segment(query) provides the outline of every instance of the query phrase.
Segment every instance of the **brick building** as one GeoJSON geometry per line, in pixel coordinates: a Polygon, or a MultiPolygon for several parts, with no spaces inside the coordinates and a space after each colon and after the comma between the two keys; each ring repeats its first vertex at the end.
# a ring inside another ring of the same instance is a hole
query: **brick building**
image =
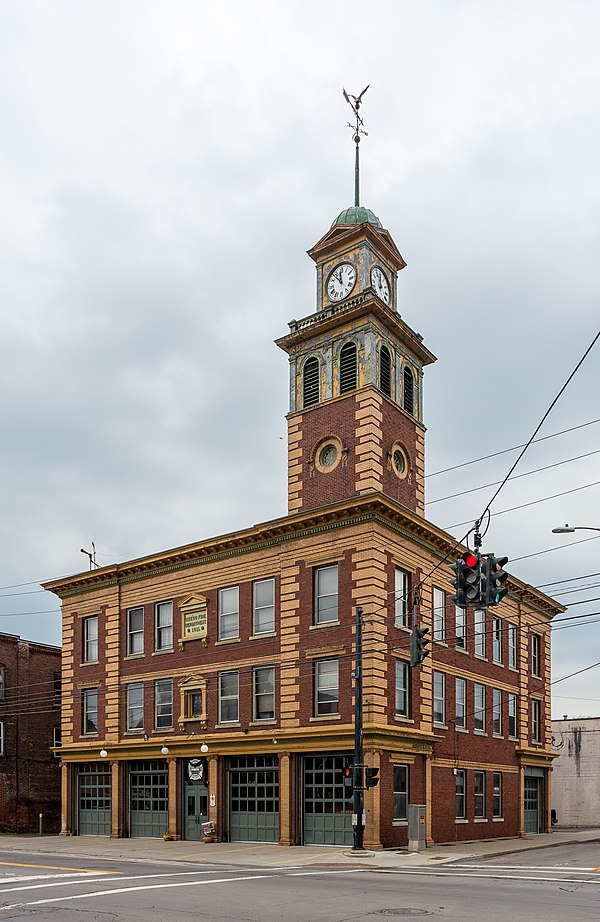
{"type": "Polygon", "coordinates": [[[39,814],[43,814],[43,831],[58,832],[60,828],[60,764],[53,750],[60,742],[61,706],[61,651],[58,647],[22,640],[19,636],[0,633],[0,832],[37,832],[39,828],[39,814]]]}
{"type": "Polygon", "coordinates": [[[447,562],[461,553],[451,536],[424,518],[424,467],[423,370],[436,359],[397,311],[398,274],[405,264],[392,238],[372,212],[358,205],[343,211],[309,253],[316,264],[317,310],[296,322],[277,343],[290,357],[290,408],[288,416],[288,514],[255,527],[44,584],[63,601],[63,653],[62,796],[64,833],[201,838],[201,823],[210,819],[223,839],[276,841],[282,844],[352,843],[352,806],[342,772],[352,757],[354,724],[353,667],[356,604],[364,608],[364,745],[366,765],[380,768],[380,785],[366,792],[366,846],[389,847],[406,845],[408,803],[425,804],[427,840],[431,843],[549,831],[551,762],[549,688],[551,617],[563,609],[543,593],[512,577],[502,604],[488,612],[457,609],[450,599],[452,574],[447,562]],[[432,631],[431,654],[419,669],[409,665],[412,592],[420,585],[419,620],[432,631]]]}

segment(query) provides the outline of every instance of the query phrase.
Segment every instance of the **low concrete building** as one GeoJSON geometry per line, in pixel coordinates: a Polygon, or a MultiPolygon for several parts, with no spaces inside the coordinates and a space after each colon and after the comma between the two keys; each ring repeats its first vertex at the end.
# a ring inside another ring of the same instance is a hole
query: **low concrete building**
{"type": "Polygon", "coordinates": [[[552,721],[553,749],[557,755],[553,767],[552,800],[552,809],[558,825],[572,827],[595,827],[600,825],[600,717],[592,718],[566,718],[552,721]]]}

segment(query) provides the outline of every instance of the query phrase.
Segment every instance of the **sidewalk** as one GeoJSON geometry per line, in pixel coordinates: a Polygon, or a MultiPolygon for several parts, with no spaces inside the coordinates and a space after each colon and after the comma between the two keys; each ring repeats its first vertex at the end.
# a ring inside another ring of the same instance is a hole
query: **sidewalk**
{"type": "Polygon", "coordinates": [[[349,848],[308,846],[286,848],[270,844],[250,843],[223,843],[205,844],[200,842],[180,841],[165,842],[160,839],[110,839],[106,837],[80,837],[0,835],[0,853],[13,852],[16,861],[19,852],[50,856],[54,864],[62,859],[134,860],[158,862],[181,862],[209,864],[215,866],[241,865],[250,868],[271,868],[348,865],[391,870],[415,867],[424,868],[467,859],[484,858],[567,844],[600,841],[600,829],[563,829],[544,835],[433,846],[418,854],[399,850],[370,851],[360,856],[353,856],[349,848]]]}

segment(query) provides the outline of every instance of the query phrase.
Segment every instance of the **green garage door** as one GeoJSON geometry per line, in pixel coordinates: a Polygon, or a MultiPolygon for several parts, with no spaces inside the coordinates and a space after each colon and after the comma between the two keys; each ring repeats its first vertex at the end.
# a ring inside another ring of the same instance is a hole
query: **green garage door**
{"type": "Polygon", "coordinates": [[[277,756],[241,756],[229,758],[228,766],[229,814],[229,841],[254,841],[277,842],[279,837],[279,776],[277,756]]]}
{"type": "Polygon", "coordinates": [[[111,777],[110,768],[104,763],[91,763],[78,766],[77,778],[78,784],[78,835],[111,835],[111,777]]]}
{"type": "Polygon", "coordinates": [[[167,765],[164,760],[151,760],[130,762],[129,770],[130,836],[135,837],[162,837],[167,830],[168,822],[168,782],[167,765]]]}
{"type": "Polygon", "coordinates": [[[352,812],[352,795],[343,782],[343,772],[345,767],[352,759],[350,753],[332,756],[308,756],[303,758],[303,844],[316,844],[351,845],[353,841],[352,812]]]}

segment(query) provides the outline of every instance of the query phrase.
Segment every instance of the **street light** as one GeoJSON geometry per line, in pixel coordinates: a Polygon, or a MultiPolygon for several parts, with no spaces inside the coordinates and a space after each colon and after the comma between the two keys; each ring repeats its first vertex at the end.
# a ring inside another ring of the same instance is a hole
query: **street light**
{"type": "Polygon", "coordinates": [[[552,529],[552,533],[559,534],[572,533],[578,530],[589,530],[596,531],[600,532],[600,528],[596,527],[584,526],[570,526],[566,523],[565,526],[556,527],[552,529]]]}

